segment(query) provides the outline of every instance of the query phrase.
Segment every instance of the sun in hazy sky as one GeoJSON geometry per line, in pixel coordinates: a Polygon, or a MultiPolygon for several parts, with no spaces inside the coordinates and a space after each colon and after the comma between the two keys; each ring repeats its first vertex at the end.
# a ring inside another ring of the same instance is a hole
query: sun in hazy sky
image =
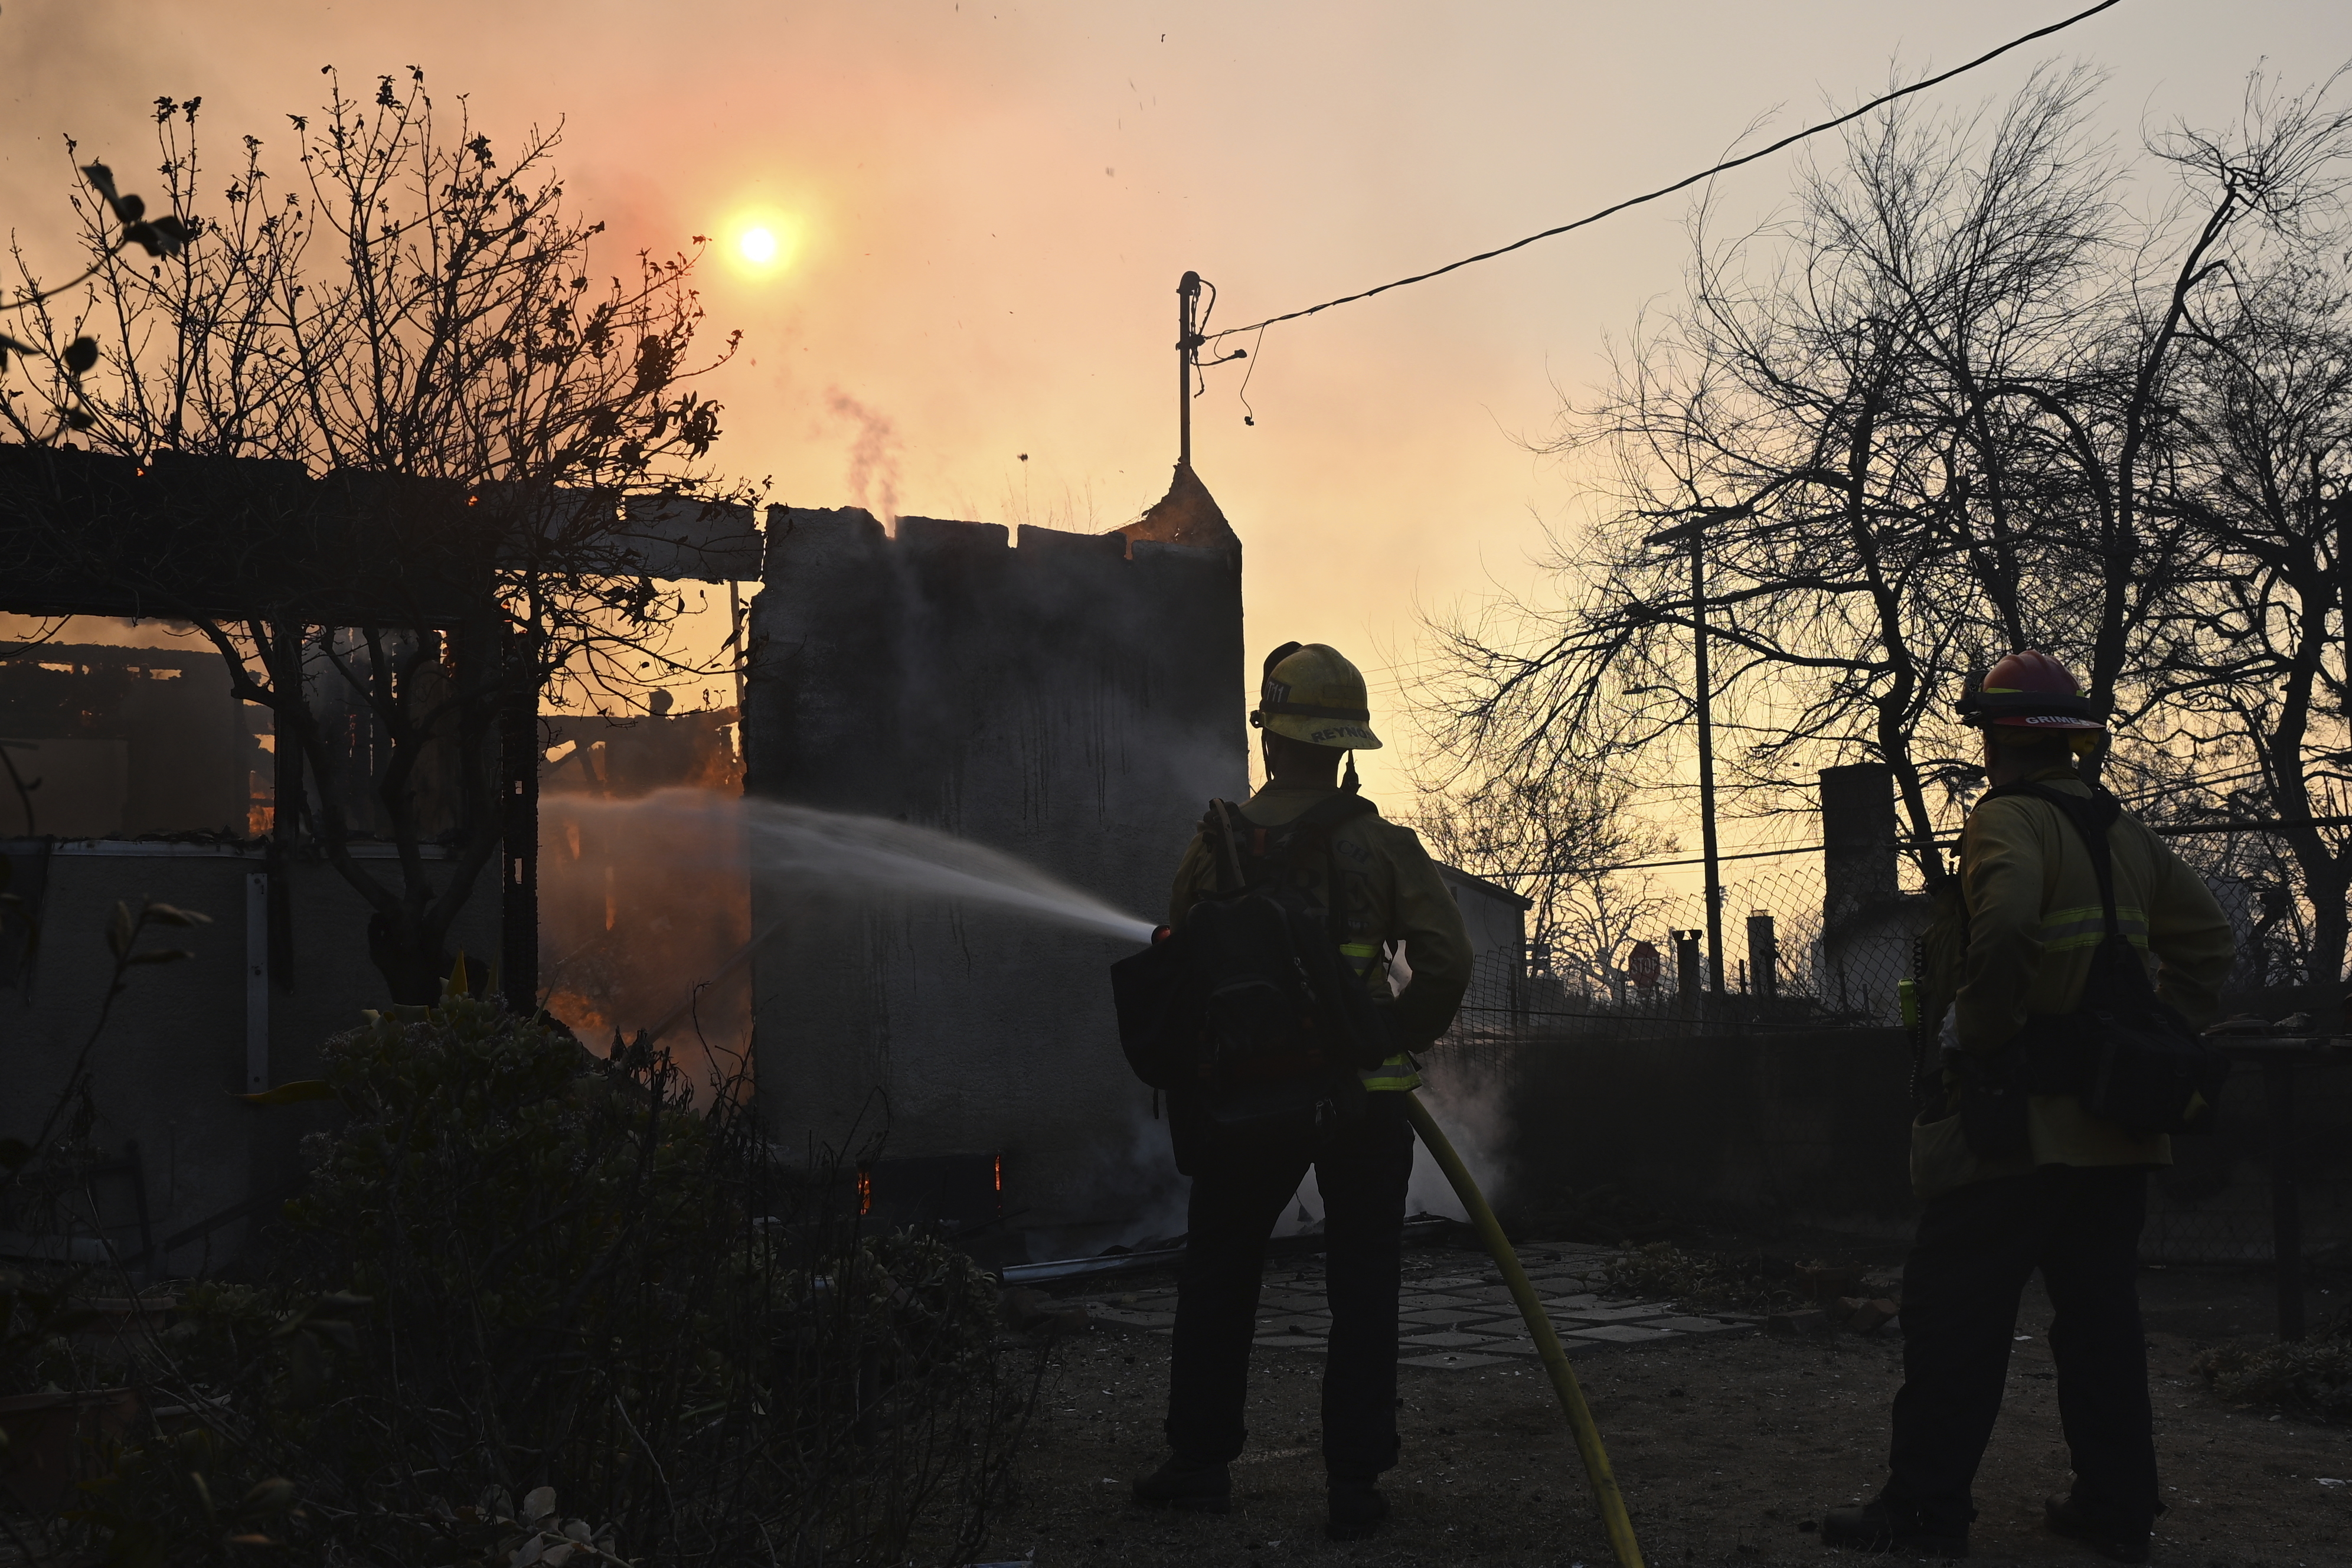
{"type": "Polygon", "coordinates": [[[739,214],[726,229],[721,251],[731,268],[745,277],[759,278],[778,275],[790,267],[798,247],[799,226],[790,215],[767,209],[739,214]]]}

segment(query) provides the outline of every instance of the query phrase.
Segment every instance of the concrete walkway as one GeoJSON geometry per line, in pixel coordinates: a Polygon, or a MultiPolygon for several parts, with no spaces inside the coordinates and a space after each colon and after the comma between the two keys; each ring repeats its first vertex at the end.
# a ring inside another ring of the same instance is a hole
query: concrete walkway
{"type": "MultiPolygon", "coordinates": [[[[1536,1360],[1536,1348],[1502,1279],[1489,1260],[1450,1249],[1407,1251],[1404,1266],[1401,1342],[1404,1365],[1458,1370],[1499,1364],[1516,1356],[1536,1360]]],[[[1602,1264],[1612,1249],[1570,1243],[1529,1243],[1518,1254],[1564,1348],[1571,1354],[1593,1352],[1615,1345],[1695,1342],[1698,1338],[1755,1331],[1760,1320],[1738,1314],[1690,1315],[1669,1304],[1603,1298],[1602,1264]]],[[[1256,1342],[1261,1345],[1311,1350],[1322,1348],[1330,1328],[1320,1258],[1270,1260],[1261,1290],[1256,1342]]],[[[1177,1296],[1171,1286],[1070,1297],[1097,1320],[1162,1333],[1171,1333],[1177,1296]]]]}

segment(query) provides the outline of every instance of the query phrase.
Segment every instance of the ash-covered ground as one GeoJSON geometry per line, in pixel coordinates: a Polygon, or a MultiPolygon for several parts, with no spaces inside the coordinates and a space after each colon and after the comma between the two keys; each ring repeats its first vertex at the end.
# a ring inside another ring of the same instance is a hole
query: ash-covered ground
{"type": "MultiPolygon", "coordinates": [[[[1172,1280],[1138,1277],[1074,1285],[1056,1293],[1127,1309],[1057,1342],[1017,1502],[1002,1517],[989,1557],[1058,1564],[1270,1567],[1291,1561],[1601,1568],[1611,1561],[1564,1419],[1536,1361],[1464,1347],[1469,1365],[1406,1364],[1402,1380],[1403,1461],[1385,1480],[1397,1517],[1374,1541],[1336,1546],[1323,1539],[1318,1409],[1323,1360],[1299,1320],[1265,1322],[1254,1365],[1249,1447],[1235,1470],[1235,1511],[1223,1518],[1161,1513],[1129,1504],[1128,1483],[1160,1462],[1169,1339],[1148,1321],[1172,1280]]],[[[1883,1479],[1887,1408],[1902,1374],[1899,1327],[1870,1335],[1783,1338],[1754,1331],[1665,1336],[1644,1343],[1586,1341],[1574,1356],[1651,1564],[1759,1565],[1855,1562],[1820,1546],[1814,1529],[1823,1510],[1869,1497],[1883,1479]]],[[[2174,1268],[2144,1275],[2160,1458],[2172,1511],[2159,1525],[2154,1562],[2186,1568],[2347,1568],[2352,1553],[2352,1433],[2215,1399],[2193,1364],[2206,1348],[2264,1333],[2271,1320],[2267,1281],[2255,1271],[2174,1268]]],[[[2022,1312],[2003,1413],[1979,1482],[1973,1559],[1995,1563],[2105,1561],[2042,1528],[2042,1500],[2068,1483],[2047,1338],[2050,1307],[2036,1286],[2022,1312]]],[[[1478,1254],[1432,1247],[1408,1253],[1407,1293],[1483,1272],[1478,1254]]],[[[1287,1303],[1320,1292],[1316,1258],[1276,1260],[1267,1283],[1287,1303]]],[[[1860,1259],[1893,1268],[1897,1249],[1860,1259]]]]}

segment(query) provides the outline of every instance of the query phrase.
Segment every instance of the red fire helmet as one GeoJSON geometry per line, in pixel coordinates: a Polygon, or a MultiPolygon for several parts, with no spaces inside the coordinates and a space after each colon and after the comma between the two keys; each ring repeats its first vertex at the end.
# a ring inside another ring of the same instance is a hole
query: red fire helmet
{"type": "Polygon", "coordinates": [[[1979,687],[1961,698],[1958,709],[1964,721],[1974,726],[1994,725],[2063,731],[2104,731],[2106,727],[2100,705],[2083,696],[2078,683],[2063,664],[2040,650],[2027,649],[2007,655],[1986,673],[1979,687]]]}

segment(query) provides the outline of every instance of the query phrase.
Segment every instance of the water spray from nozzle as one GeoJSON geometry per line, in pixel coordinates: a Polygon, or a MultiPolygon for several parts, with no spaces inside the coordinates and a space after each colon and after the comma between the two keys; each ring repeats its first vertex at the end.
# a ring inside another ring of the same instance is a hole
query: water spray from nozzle
{"type": "MultiPolygon", "coordinates": [[[[686,854],[699,864],[673,864],[674,870],[719,878],[742,876],[789,893],[851,899],[932,900],[975,905],[1045,922],[1140,943],[1155,940],[1155,927],[1001,851],[908,823],[679,787],[630,801],[562,797],[547,807],[608,842],[640,837],[654,828],[694,826],[706,831],[658,835],[665,846],[690,846],[686,854]]],[[[702,984],[740,968],[785,927],[780,920],[757,931],[699,981],[702,984]]],[[[648,1032],[656,1039],[690,1016],[693,986],[648,1032]]]]}

